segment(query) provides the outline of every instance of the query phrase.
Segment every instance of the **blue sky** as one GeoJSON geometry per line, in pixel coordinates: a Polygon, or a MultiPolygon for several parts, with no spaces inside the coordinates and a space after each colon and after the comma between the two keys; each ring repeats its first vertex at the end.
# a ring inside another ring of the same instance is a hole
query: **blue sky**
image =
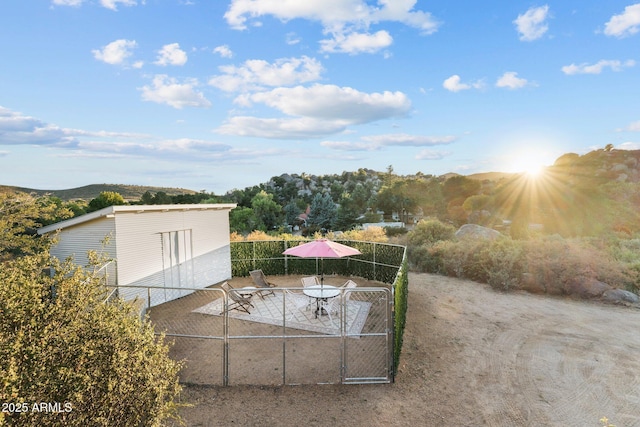
{"type": "Polygon", "coordinates": [[[617,148],[640,149],[640,2],[611,0],[504,1],[324,0],[3,0],[0,6],[0,184],[58,190],[101,182],[178,187],[221,193],[267,181],[272,176],[287,173],[329,174],[366,168],[383,171],[391,164],[397,174],[433,174],[523,170],[533,164],[550,164],[564,152],[583,153],[612,144],[617,148]]]}

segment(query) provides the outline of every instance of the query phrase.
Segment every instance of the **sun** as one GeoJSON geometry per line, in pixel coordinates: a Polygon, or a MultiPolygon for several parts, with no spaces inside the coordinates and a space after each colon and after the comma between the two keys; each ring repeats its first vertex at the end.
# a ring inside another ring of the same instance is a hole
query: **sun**
{"type": "Polygon", "coordinates": [[[512,158],[511,164],[510,168],[512,172],[525,174],[528,178],[538,178],[543,174],[546,168],[547,160],[538,153],[526,152],[522,152],[512,158]]]}
{"type": "Polygon", "coordinates": [[[525,163],[523,172],[529,177],[532,178],[536,178],[540,176],[543,172],[545,168],[544,164],[534,162],[530,162],[526,164],[525,163]]]}

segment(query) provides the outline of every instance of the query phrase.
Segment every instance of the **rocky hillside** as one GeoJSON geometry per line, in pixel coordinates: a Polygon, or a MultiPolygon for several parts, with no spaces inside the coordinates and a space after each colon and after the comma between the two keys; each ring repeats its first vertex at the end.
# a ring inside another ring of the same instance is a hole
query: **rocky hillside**
{"type": "Polygon", "coordinates": [[[574,181],[585,179],[592,179],[601,183],[609,181],[636,183],[640,182],[640,150],[626,150],[604,149],[593,151],[581,156],[574,153],[569,153],[559,157],[549,171],[563,174],[572,177],[574,181]]]}

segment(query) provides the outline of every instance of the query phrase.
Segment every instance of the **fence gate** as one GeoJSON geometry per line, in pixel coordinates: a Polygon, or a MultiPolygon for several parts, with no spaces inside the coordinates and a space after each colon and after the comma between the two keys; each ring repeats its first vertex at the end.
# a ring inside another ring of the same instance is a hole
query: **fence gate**
{"type": "Polygon", "coordinates": [[[220,289],[199,289],[181,298],[150,308],[149,314],[159,333],[163,331],[172,344],[171,357],[184,361],[180,382],[213,385],[255,385],[367,383],[388,383],[393,381],[393,359],[392,294],[389,289],[380,287],[358,288],[342,290],[335,305],[336,310],[328,314],[322,312],[316,317],[317,301],[309,298],[309,303],[299,307],[287,295],[287,291],[300,292],[302,288],[273,288],[274,295],[253,294],[250,314],[237,310],[226,310],[234,302],[220,289]]]}

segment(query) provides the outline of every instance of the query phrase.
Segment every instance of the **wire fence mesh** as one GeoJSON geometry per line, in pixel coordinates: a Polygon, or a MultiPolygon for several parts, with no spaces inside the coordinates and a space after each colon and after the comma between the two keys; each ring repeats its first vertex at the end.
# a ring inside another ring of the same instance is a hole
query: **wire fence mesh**
{"type": "MultiPolygon", "coordinates": [[[[340,289],[336,297],[314,298],[305,295],[302,287],[276,287],[269,296],[249,288],[237,288],[239,295],[249,298],[248,313],[238,306],[228,293],[217,287],[203,289],[180,289],[182,297],[147,309],[147,314],[159,333],[163,333],[172,344],[171,357],[184,362],[181,374],[181,382],[208,385],[261,385],[339,383],[387,383],[393,381],[393,360],[392,291],[387,287],[363,287],[340,289]]],[[[154,289],[138,289],[137,295],[151,294],[154,289]]]]}

